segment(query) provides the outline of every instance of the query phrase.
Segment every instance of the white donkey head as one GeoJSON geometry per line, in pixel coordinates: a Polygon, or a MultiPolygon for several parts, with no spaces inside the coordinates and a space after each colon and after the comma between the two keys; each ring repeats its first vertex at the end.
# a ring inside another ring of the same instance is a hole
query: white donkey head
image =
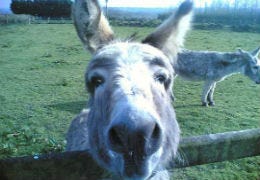
{"type": "Polygon", "coordinates": [[[97,0],[76,0],[73,9],[73,16],[75,25],[79,36],[84,45],[93,55],[86,72],[85,77],[86,85],[90,94],[89,107],[90,110],[87,119],[87,129],[89,145],[88,149],[95,160],[103,167],[122,178],[129,179],[148,179],[155,176],[161,172],[176,153],[179,141],[179,128],[172,105],[173,61],[176,57],[177,53],[182,45],[185,34],[189,28],[193,5],[192,1],[188,0],[182,3],[176,13],[171,16],[140,43],[136,42],[121,42],[115,39],[114,34],[108,22],[102,13],[97,0]]]}

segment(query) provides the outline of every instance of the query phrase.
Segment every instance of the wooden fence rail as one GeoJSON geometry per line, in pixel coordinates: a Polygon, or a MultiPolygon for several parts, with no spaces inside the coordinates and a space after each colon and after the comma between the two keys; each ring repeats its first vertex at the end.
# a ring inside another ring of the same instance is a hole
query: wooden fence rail
{"type": "MultiPolygon", "coordinates": [[[[7,180],[20,179],[70,179],[105,179],[110,176],[105,170],[101,169],[92,159],[87,152],[62,152],[64,153],[48,154],[37,156],[32,156],[4,159],[0,160],[0,179],[2,180],[9,179],[7,180]]],[[[236,159],[260,155],[260,129],[252,129],[250,130],[245,130],[198,136],[183,138],[180,144],[180,153],[183,158],[183,162],[173,162],[170,168],[178,168],[197,165],[236,159]]]]}

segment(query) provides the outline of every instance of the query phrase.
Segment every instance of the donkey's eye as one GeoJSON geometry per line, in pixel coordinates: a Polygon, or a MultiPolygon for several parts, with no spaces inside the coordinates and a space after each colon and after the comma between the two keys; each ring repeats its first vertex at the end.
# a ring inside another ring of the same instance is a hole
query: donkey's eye
{"type": "Polygon", "coordinates": [[[165,74],[159,74],[155,75],[155,80],[162,84],[164,84],[166,82],[167,78],[165,74]]]}
{"type": "Polygon", "coordinates": [[[94,86],[96,88],[103,84],[104,82],[104,78],[101,76],[93,76],[92,78],[91,76],[91,81],[90,81],[92,86],[94,86]]]}

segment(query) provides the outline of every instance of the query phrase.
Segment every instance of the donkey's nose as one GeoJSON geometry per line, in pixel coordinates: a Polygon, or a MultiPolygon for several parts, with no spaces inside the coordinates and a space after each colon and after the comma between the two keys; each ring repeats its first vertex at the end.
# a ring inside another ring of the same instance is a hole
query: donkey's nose
{"type": "Polygon", "coordinates": [[[127,154],[134,154],[142,157],[148,156],[152,154],[158,150],[162,142],[162,131],[158,123],[152,118],[145,119],[141,118],[137,118],[133,116],[129,117],[125,117],[112,125],[109,130],[108,133],[109,142],[111,150],[112,150],[118,153],[127,154]]]}

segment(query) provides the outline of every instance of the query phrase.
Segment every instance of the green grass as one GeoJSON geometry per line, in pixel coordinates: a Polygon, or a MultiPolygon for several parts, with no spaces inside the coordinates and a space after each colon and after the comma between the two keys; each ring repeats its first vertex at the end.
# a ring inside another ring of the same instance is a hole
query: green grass
{"type": "MultiPolygon", "coordinates": [[[[0,26],[0,158],[44,153],[64,150],[65,143],[64,138],[71,120],[86,105],[87,95],[84,85],[84,74],[90,55],[84,51],[72,25],[40,25],[20,25],[0,26]]],[[[202,83],[185,81],[179,78],[175,81],[174,91],[176,98],[174,105],[182,131],[182,136],[187,136],[254,128],[260,128],[260,88],[247,78],[241,75],[233,75],[217,85],[215,96],[216,106],[208,108],[200,107],[200,96],[202,88],[202,83]]],[[[177,179],[260,179],[260,156],[238,160],[193,167],[175,170],[173,177],[177,179]]],[[[260,45],[260,35],[252,33],[237,33],[225,31],[193,31],[187,36],[186,47],[190,49],[201,50],[234,51],[238,46],[246,50],[251,50],[260,45]]],[[[115,27],[116,32],[123,39],[138,30],[141,39],[153,29],[145,28],[115,27]]]]}
{"type": "Polygon", "coordinates": [[[63,149],[64,143],[64,136],[71,119],[83,108],[87,97],[84,86],[83,76],[89,55],[85,53],[71,25],[54,26],[48,25],[15,26],[2,26],[0,33],[1,38],[0,47],[0,84],[1,90],[0,94],[1,104],[0,114],[1,126],[0,125],[1,139],[0,154],[2,157],[7,156],[14,156],[48,152],[51,150],[59,150],[63,149]]]}

